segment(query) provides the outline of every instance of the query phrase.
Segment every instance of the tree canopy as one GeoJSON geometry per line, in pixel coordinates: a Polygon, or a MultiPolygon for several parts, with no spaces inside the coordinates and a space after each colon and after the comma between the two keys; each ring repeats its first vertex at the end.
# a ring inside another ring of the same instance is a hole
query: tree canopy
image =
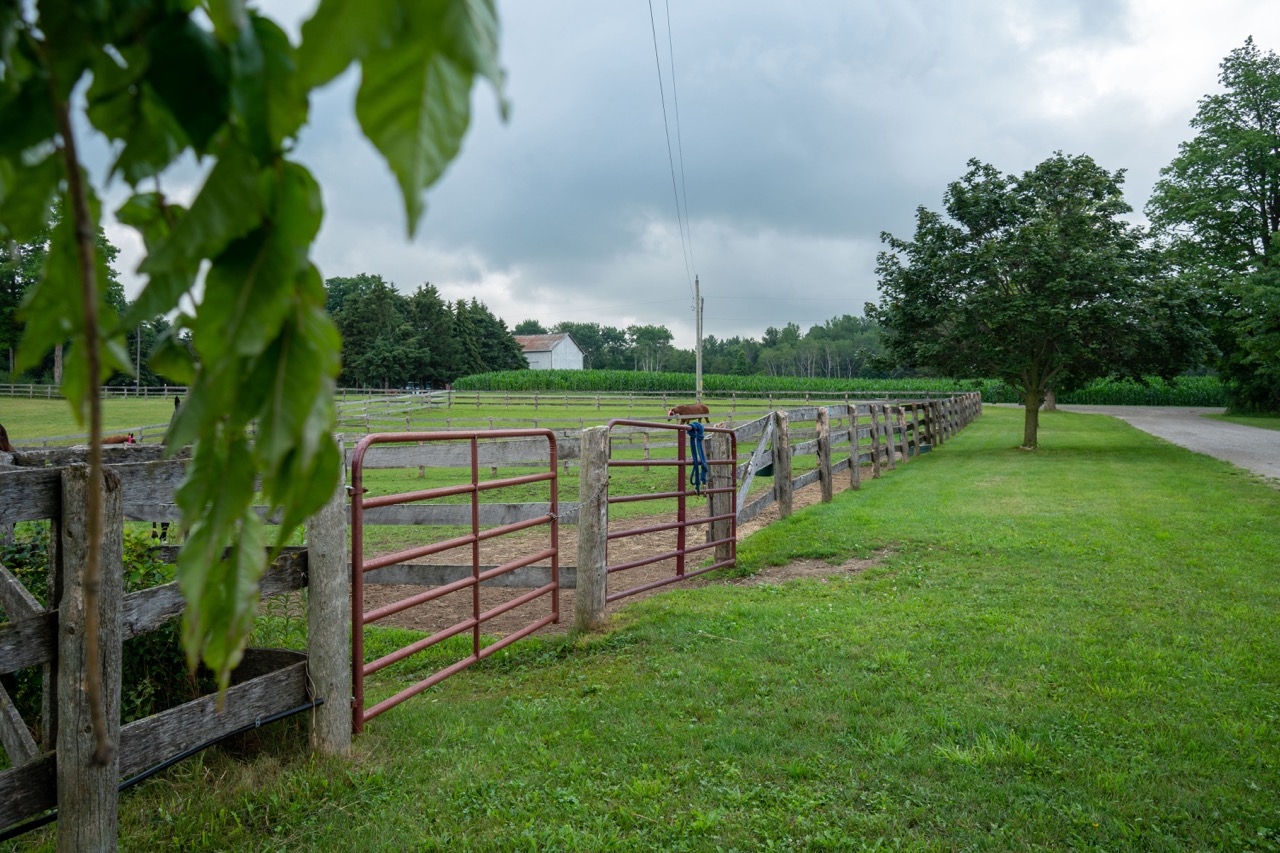
{"type": "Polygon", "coordinates": [[[1037,446],[1038,410],[1048,392],[1068,389],[1102,376],[1174,375],[1195,359],[1200,338],[1181,298],[1162,275],[1156,254],[1149,249],[1140,230],[1120,218],[1131,210],[1122,195],[1123,171],[1108,173],[1087,156],[1058,153],[1021,175],[1003,174],[992,166],[972,159],[964,176],[946,188],[943,215],[919,207],[914,240],[904,240],[885,233],[877,267],[882,301],[866,310],[883,325],[888,353],[903,365],[927,368],[955,378],[996,377],[1020,391],[1025,407],[1023,446],[1037,446]]]}
{"type": "Polygon", "coordinates": [[[1218,367],[1232,395],[1232,405],[1239,409],[1280,411],[1280,195],[1280,58],[1273,51],[1262,52],[1250,38],[1223,60],[1219,79],[1225,91],[1202,98],[1191,125],[1198,135],[1180,146],[1178,156],[1163,169],[1146,212],[1169,242],[1169,256],[1186,288],[1202,291],[1220,357],[1218,367]]]}

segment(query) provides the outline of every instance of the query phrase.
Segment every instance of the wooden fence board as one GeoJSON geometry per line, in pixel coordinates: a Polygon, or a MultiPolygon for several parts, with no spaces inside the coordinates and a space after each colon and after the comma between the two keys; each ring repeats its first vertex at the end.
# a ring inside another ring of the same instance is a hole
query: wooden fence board
{"type": "MultiPolygon", "coordinates": [[[[444,585],[472,576],[472,566],[460,564],[419,564],[407,563],[389,566],[367,572],[364,577],[365,584],[399,584],[431,587],[444,585]]],[[[515,588],[537,588],[551,583],[551,570],[549,566],[524,566],[482,582],[482,587],[515,588]]],[[[560,588],[577,588],[577,567],[560,565],[559,570],[560,588]]],[[[497,565],[484,565],[480,567],[482,572],[494,569],[497,565]]]]}
{"type": "MultiPolygon", "coordinates": [[[[128,778],[195,746],[233,732],[263,717],[296,707],[308,700],[305,662],[297,662],[286,668],[227,688],[224,710],[217,712],[217,695],[205,696],[156,715],[124,725],[120,731],[119,778],[128,778]]],[[[28,764],[0,773],[0,827],[7,826],[56,805],[56,752],[49,752],[28,764]]]]}
{"type": "MultiPolygon", "coordinates": [[[[464,504],[405,504],[396,506],[368,508],[364,512],[364,524],[407,525],[471,525],[471,507],[464,504]]],[[[548,516],[550,503],[509,504],[482,504],[479,509],[479,521],[482,526],[496,526],[548,516]]],[[[580,505],[575,502],[562,502],[558,504],[560,523],[576,524],[580,505]]]]}

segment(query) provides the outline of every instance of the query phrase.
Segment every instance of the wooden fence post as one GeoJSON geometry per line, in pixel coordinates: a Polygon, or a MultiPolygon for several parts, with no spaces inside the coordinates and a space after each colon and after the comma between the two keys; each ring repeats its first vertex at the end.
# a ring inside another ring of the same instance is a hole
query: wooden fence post
{"type": "Polygon", "coordinates": [[[921,451],[921,426],[919,414],[919,405],[916,403],[911,403],[912,432],[915,456],[919,458],[921,451]]]}
{"type": "Polygon", "coordinates": [[[868,407],[871,420],[870,435],[870,451],[873,473],[873,479],[878,479],[881,475],[881,461],[880,431],[878,411],[880,407],[875,403],[869,403],[868,407]]]}
{"type": "Polygon", "coordinates": [[[89,467],[77,464],[63,468],[61,541],[59,551],[63,580],[58,609],[57,740],[56,774],[58,813],[57,850],[116,850],[118,827],[119,752],[114,750],[106,764],[94,764],[95,743],[85,670],[90,666],[101,667],[101,699],[108,741],[119,746],[122,642],[123,554],[123,505],[120,478],[109,469],[104,471],[100,577],[97,605],[99,660],[88,661],[84,572],[91,543],[87,535],[89,467]]]}
{"type": "Polygon", "coordinates": [[[908,431],[906,417],[906,409],[902,406],[896,406],[896,419],[900,440],[900,454],[903,462],[908,462],[911,458],[911,449],[910,445],[911,437],[908,431]]]}
{"type": "Polygon", "coordinates": [[[774,484],[774,493],[779,505],[780,518],[786,518],[792,513],[793,501],[792,462],[788,415],[786,411],[780,410],[774,413],[777,427],[773,443],[774,484]]]}
{"type": "MultiPolygon", "coordinates": [[[[352,661],[351,656],[351,581],[346,549],[345,462],[340,462],[338,485],[327,503],[307,521],[308,572],[307,617],[308,675],[316,697],[324,698],[324,703],[315,709],[311,735],[312,749],[323,755],[347,754],[351,744],[352,661]]],[[[335,436],[342,457],[342,436],[335,436]]]]}
{"type": "Polygon", "coordinates": [[[856,490],[860,489],[861,473],[861,462],[860,439],[858,417],[858,405],[855,401],[848,406],[850,417],[850,441],[851,445],[850,458],[851,471],[850,476],[852,489],[856,490]]]}
{"type": "Polygon", "coordinates": [[[607,507],[608,483],[609,430],[605,425],[587,429],[582,434],[580,456],[580,469],[577,584],[575,594],[575,627],[580,630],[597,630],[604,626],[607,583],[606,558],[608,523],[607,507]]]}
{"type": "Polygon", "coordinates": [[[817,443],[816,450],[822,503],[830,503],[833,499],[833,490],[831,460],[831,447],[829,413],[826,406],[819,406],[817,414],[816,430],[817,434],[817,443]]]}
{"type": "Polygon", "coordinates": [[[888,469],[891,471],[896,469],[896,430],[891,413],[893,407],[886,403],[882,407],[882,428],[884,432],[888,469]]]}
{"type": "MultiPolygon", "coordinates": [[[[710,473],[708,480],[708,489],[726,489],[725,493],[715,493],[710,496],[709,513],[712,517],[727,515],[733,510],[733,465],[709,465],[710,473]]],[[[708,529],[707,541],[719,542],[714,551],[716,563],[730,560],[732,549],[728,540],[733,529],[729,519],[711,522],[708,529]]],[[[728,435],[721,433],[712,433],[706,440],[708,460],[730,460],[731,443],[728,435]]]]}

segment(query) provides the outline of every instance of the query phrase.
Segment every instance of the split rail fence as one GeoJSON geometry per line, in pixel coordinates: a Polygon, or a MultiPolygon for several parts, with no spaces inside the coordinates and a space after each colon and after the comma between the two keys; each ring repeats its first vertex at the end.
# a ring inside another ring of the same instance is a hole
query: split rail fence
{"type": "MultiPolygon", "coordinates": [[[[0,739],[13,767],[0,773],[0,830],[57,806],[60,847],[114,847],[119,781],[244,726],[298,708],[313,708],[312,747],[324,753],[345,753],[350,743],[354,660],[350,643],[352,574],[346,544],[348,505],[342,488],[307,525],[307,547],[279,558],[262,582],[263,598],[307,588],[307,653],[248,655],[219,713],[211,695],[128,725],[119,725],[120,659],[122,640],[154,630],[184,609],[176,583],[123,595],[122,542],[124,521],[176,522],[172,493],[182,475],[183,460],[161,460],[159,446],[103,448],[106,462],[103,591],[98,599],[109,722],[119,750],[108,767],[91,768],[84,676],[84,593],[79,575],[86,551],[87,470],[74,450],[20,452],[15,460],[0,453],[0,534],[19,521],[51,521],[50,607],[42,607],[7,570],[0,568],[0,603],[10,621],[0,624],[0,675],[39,665],[45,672],[39,744],[7,695],[0,689],[0,739]]],[[[817,481],[824,501],[832,500],[835,478],[847,471],[853,489],[868,475],[878,477],[947,441],[982,412],[979,394],[920,401],[865,401],[778,410],[708,438],[711,473],[705,535],[718,563],[732,564],[731,526],[750,520],[775,502],[784,518],[791,513],[794,491],[817,481]],[[771,478],[769,489],[752,488],[763,478],[771,478]]],[[[580,465],[580,502],[372,505],[363,516],[364,525],[518,525],[553,514],[560,525],[578,524],[578,566],[524,565],[513,571],[491,571],[502,566],[389,564],[363,574],[362,583],[441,587],[484,572],[486,585],[536,589],[554,580],[558,588],[577,588],[575,624],[586,629],[602,624],[607,589],[608,445],[654,462],[677,442],[652,438],[675,432],[671,424],[653,424],[660,429],[626,426],[556,431],[549,456],[552,465],[580,465]]],[[[517,441],[496,443],[479,455],[442,446],[401,448],[376,464],[400,468],[468,467],[476,479],[478,466],[518,466],[548,459],[548,452],[517,441]]]]}

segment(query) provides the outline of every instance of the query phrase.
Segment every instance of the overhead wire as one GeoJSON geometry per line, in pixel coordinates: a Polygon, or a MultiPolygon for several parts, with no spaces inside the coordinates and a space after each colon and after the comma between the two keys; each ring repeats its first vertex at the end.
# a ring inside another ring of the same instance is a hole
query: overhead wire
{"type": "MultiPolygon", "coordinates": [[[[658,77],[669,163],[672,181],[673,194],[676,206],[678,228],[681,236],[682,249],[691,296],[694,292],[693,285],[693,271],[690,252],[685,231],[685,217],[681,207],[681,201],[676,178],[675,160],[670,139],[669,121],[665,101],[665,86],[662,78],[660,54],[656,32],[656,23],[652,0],[648,0],[656,65],[658,77]]],[[[670,34],[670,19],[668,6],[668,29],[670,34]]],[[[674,64],[673,67],[673,101],[674,99],[674,64]]],[[[683,175],[683,162],[680,168],[683,175]]]]}
{"type": "Polygon", "coordinates": [[[687,250],[689,263],[696,278],[697,268],[693,252],[692,227],[687,198],[687,186],[684,167],[681,125],[674,59],[674,49],[669,4],[669,0],[665,0],[665,6],[667,21],[669,52],[669,58],[671,69],[673,104],[677,134],[677,151],[679,155],[681,200],[683,201],[685,227],[688,233],[688,241],[687,250]]]}

